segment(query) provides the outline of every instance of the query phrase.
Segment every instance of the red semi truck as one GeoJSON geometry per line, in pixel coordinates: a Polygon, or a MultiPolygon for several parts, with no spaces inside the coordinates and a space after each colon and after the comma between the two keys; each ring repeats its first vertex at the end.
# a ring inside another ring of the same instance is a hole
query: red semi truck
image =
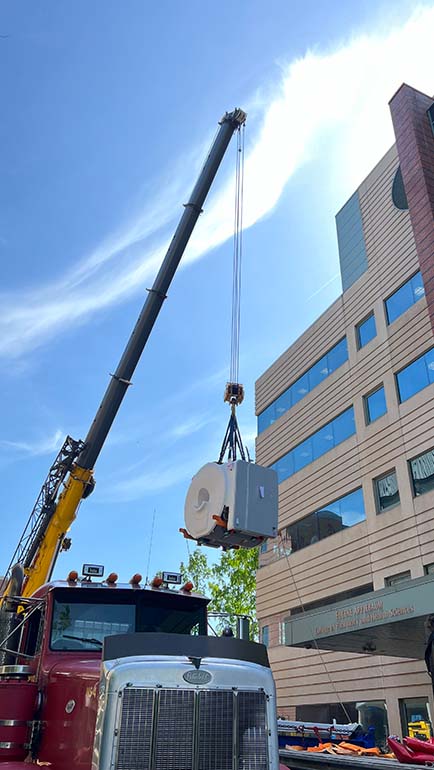
{"type": "MultiPolygon", "coordinates": [[[[20,625],[12,634],[19,639],[14,663],[0,666],[0,770],[24,770],[28,761],[62,770],[202,770],[276,770],[278,766],[277,727],[274,684],[264,646],[243,639],[207,636],[207,599],[191,592],[191,583],[175,590],[155,579],[150,586],[141,586],[138,574],[127,585],[119,585],[115,574],[103,582],[71,574],[66,582],[52,582],[40,588],[31,599],[23,600],[20,625]]],[[[18,600],[11,600],[8,607],[11,611],[18,600]]]]}

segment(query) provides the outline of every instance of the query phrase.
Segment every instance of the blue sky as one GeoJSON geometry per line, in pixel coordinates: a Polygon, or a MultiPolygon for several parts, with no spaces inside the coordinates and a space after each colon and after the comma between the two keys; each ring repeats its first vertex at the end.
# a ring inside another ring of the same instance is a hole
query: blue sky
{"type": "MultiPolygon", "coordinates": [[[[254,451],[254,379],[341,293],[334,215],[394,140],[387,103],[402,81],[431,93],[434,87],[432,72],[433,4],[278,0],[212,4],[192,0],[188,3],[99,0],[48,1],[44,3],[4,2],[0,24],[0,49],[2,80],[0,253],[1,257],[0,336],[1,379],[0,464],[3,493],[0,562],[6,566],[63,436],[84,437],[137,316],[222,113],[238,105],[248,112],[246,135],[245,219],[240,376],[248,394],[238,416],[247,445],[254,451]]],[[[188,550],[177,529],[183,524],[183,505],[190,478],[204,463],[217,458],[229,413],[221,398],[229,371],[234,145],[229,150],[114,427],[96,467],[97,489],[83,504],[71,531],[73,549],[60,557],[55,575],[62,577],[85,561],[101,563],[127,580],[135,571],[146,572],[152,517],[156,510],[150,569],[176,569],[188,550]]]]}

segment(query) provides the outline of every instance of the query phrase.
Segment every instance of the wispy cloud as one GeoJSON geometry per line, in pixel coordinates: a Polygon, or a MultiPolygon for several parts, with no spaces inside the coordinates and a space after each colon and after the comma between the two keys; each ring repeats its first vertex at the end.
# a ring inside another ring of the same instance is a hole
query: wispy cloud
{"type": "MultiPolygon", "coordinates": [[[[281,67],[278,83],[265,94],[250,99],[255,118],[250,129],[252,137],[247,148],[244,225],[250,227],[273,210],[292,174],[308,161],[323,155],[325,145],[331,160],[330,173],[344,179],[343,187],[349,194],[394,140],[387,103],[403,80],[429,93],[432,89],[432,33],[434,26],[434,7],[421,6],[407,20],[386,24],[381,32],[356,37],[328,52],[310,51],[302,58],[281,67]]],[[[86,321],[91,314],[116,303],[143,289],[156,272],[169,241],[172,212],[179,210],[179,202],[194,180],[181,172],[171,177],[171,184],[154,185],[165,193],[151,204],[151,196],[142,202],[141,213],[103,241],[93,252],[82,259],[77,268],[56,282],[21,293],[3,293],[0,297],[0,356],[19,356],[45,342],[71,325],[86,321]]],[[[197,227],[185,257],[184,264],[198,259],[231,236],[233,224],[233,181],[227,179],[218,187],[197,227]]]]}
{"type": "Polygon", "coordinates": [[[180,439],[185,438],[201,430],[215,420],[209,415],[198,415],[175,425],[173,427],[170,432],[171,437],[175,439],[180,439]]]}
{"type": "Polygon", "coordinates": [[[4,439],[0,439],[0,449],[8,453],[12,453],[24,456],[38,456],[48,454],[52,454],[59,449],[65,436],[64,432],[60,430],[56,430],[52,435],[43,437],[31,442],[27,441],[15,441],[4,439]]]}

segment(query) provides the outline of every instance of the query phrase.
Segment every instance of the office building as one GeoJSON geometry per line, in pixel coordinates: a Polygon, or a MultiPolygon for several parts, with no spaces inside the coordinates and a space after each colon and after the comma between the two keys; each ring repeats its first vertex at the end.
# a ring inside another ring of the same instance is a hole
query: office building
{"type": "Polygon", "coordinates": [[[267,643],[277,686],[279,712],[292,718],[323,721],[363,718],[365,724],[376,724],[377,733],[407,734],[409,723],[434,717],[431,684],[423,662],[423,623],[434,604],[434,100],[404,84],[389,102],[396,141],[336,216],[343,293],[256,382],[256,405],[258,417],[257,462],[276,468],[279,479],[279,537],[263,545],[257,579],[257,609],[263,642],[267,643]]]}

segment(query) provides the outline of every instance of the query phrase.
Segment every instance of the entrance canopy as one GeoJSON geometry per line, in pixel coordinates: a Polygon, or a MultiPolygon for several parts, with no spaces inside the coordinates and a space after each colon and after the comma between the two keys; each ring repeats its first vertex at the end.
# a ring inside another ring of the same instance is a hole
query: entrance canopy
{"type": "Polygon", "coordinates": [[[428,575],[391,587],[361,595],[354,599],[346,600],[297,615],[285,622],[285,644],[290,646],[359,653],[370,653],[408,658],[423,659],[425,651],[425,622],[428,615],[434,614],[434,575],[428,575]]]}

